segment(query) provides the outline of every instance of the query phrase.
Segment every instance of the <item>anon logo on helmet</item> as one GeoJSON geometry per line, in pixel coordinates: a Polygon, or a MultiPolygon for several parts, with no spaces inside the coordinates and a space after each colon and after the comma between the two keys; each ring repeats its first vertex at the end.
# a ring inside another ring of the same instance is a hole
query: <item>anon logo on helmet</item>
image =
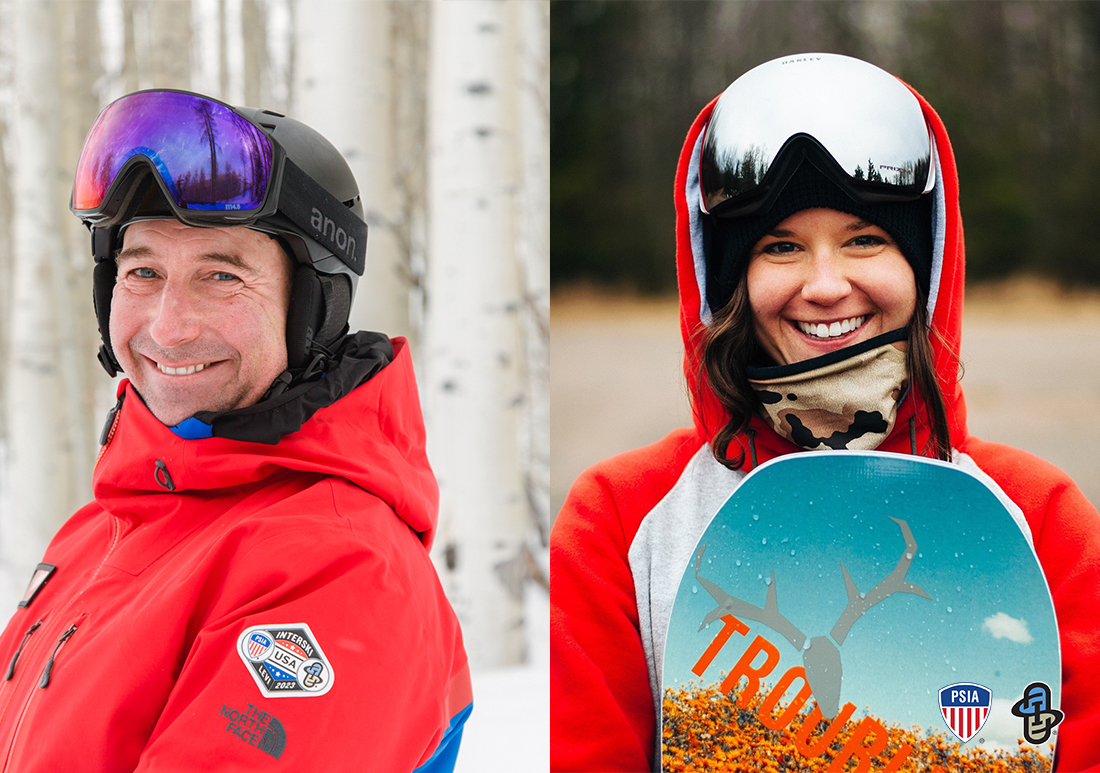
{"type": "Polygon", "coordinates": [[[356,246],[356,240],[330,218],[324,216],[320,210],[315,207],[311,211],[310,224],[318,234],[330,244],[334,244],[346,254],[350,256],[354,255],[356,246]]]}

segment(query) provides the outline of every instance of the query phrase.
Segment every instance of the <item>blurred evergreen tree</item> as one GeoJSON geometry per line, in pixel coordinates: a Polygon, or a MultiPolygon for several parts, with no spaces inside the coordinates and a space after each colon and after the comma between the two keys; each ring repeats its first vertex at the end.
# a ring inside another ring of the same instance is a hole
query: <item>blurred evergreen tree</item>
{"type": "Polygon", "coordinates": [[[1021,104],[1014,80],[1012,51],[1002,2],[966,2],[954,4],[926,4],[911,9],[906,28],[913,49],[895,72],[924,95],[944,120],[953,144],[960,180],[960,195],[966,238],[968,280],[978,280],[1006,274],[1021,268],[1029,251],[1036,206],[1027,194],[1027,134],[1022,113],[1037,106],[1021,104]]]}
{"type": "Polygon", "coordinates": [[[1100,172],[1100,126],[1098,122],[1097,51],[1100,40],[1100,8],[1093,2],[969,2],[912,4],[909,17],[909,35],[918,43],[897,73],[924,93],[946,121],[958,160],[970,280],[994,279],[1018,272],[1042,275],[1067,282],[1100,284],[1100,231],[1093,188],[1100,172]]]}
{"type": "Polygon", "coordinates": [[[673,262],[669,260],[673,220],[671,190],[680,141],[692,118],[683,104],[681,80],[691,57],[691,39],[701,28],[709,3],[684,3],[674,14],[661,2],[625,3],[580,1],[554,3],[551,8],[551,207],[552,276],[555,282],[584,280],[631,287],[648,292],[668,289],[675,281],[673,262]]]}

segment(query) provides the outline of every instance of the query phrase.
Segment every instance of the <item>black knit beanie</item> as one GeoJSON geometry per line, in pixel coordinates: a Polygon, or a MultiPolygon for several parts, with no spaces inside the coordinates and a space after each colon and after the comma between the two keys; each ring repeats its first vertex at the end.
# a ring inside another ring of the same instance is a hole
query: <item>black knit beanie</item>
{"type": "Polygon", "coordinates": [[[788,217],[802,210],[814,208],[828,208],[854,215],[881,228],[892,237],[914,271],[918,285],[927,294],[930,281],[932,250],[931,195],[923,195],[917,201],[867,203],[854,199],[824,175],[810,161],[803,161],[768,211],[742,217],[726,218],[703,215],[704,228],[710,232],[707,241],[707,301],[711,310],[716,312],[728,303],[736,284],[744,279],[750,249],[772,229],[788,217]]]}

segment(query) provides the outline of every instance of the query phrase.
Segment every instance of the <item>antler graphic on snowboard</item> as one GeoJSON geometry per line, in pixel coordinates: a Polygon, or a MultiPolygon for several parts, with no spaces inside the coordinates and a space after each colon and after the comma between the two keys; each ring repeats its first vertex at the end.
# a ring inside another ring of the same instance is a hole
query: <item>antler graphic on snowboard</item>
{"type": "Polygon", "coordinates": [[[816,636],[805,646],[807,636],[779,612],[775,576],[773,569],[764,607],[755,606],[728,594],[718,585],[700,576],[701,560],[707,545],[701,545],[696,554],[695,578],[719,605],[703,619],[700,629],[727,614],[761,623],[776,631],[802,652],[807,681],[823,716],[831,720],[838,714],[842,672],[841,660],[838,645],[842,645],[853,624],[875,605],[898,593],[906,593],[932,599],[923,589],[905,579],[919,547],[906,520],[891,517],[900,527],[906,546],[893,571],[866,594],[861,594],[842,561],[841,566],[849,602],[831,632],[832,640],[826,636],[816,636]]]}

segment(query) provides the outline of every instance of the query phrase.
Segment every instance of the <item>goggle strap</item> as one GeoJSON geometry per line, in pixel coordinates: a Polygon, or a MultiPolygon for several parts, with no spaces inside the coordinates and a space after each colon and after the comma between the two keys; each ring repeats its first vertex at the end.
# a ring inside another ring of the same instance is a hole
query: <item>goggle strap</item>
{"type": "Polygon", "coordinates": [[[315,336],[315,340],[322,344],[327,345],[339,337],[347,323],[351,305],[351,297],[350,284],[346,276],[329,276],[322,274],[318,274],[318,278],[324,289],[325,301],[325,315],[320,329],[315,336]]]}
{"type": "Polygon", "coordinates": [[[278,206],[279,211],[312,238],[329,249],[358,275],[362,275],[365,268],[365,256],[368,227],[339,200],[309,176],[287,157],[283,169],[278,206]]]}

